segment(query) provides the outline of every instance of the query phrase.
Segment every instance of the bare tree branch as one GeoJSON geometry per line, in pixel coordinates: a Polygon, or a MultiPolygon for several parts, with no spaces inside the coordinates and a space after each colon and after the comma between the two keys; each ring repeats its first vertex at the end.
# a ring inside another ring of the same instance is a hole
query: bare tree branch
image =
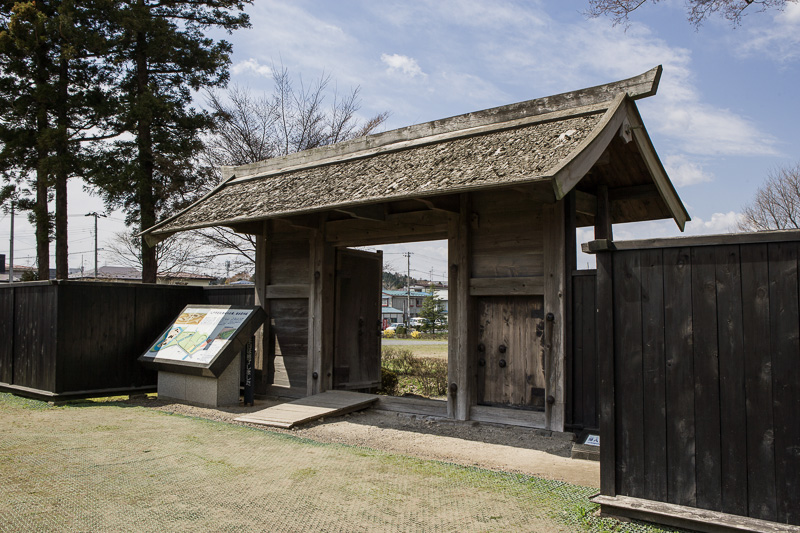
{"type": "Polygon", "coordinates": [[[781,167],[771,170],[764,184],[759,188],[753,201],[743,208],[743,216],[739,224],[739,229],[743,231],[761,231],[787,229],[800,229],[800,163],[792,167],[781,167]]]}
{"type": "MultiPolygon", "coordinates": [[[[713,15],[718,14],[730,22],[735,27],[740,25],[747,9],[753,6],[750,11],[761,12],[771,9],[783,10],[787,3],[796,3],[800,0],[686,0],[687,20],[698,29],[706,19],[713,15]]],[[[591,17],[607,16],[611,18],[614,24],[629,25],[631,13],[647,3],[657,4],[660,0],[589,0],[589,8],[585,14],[591,17]]]]}

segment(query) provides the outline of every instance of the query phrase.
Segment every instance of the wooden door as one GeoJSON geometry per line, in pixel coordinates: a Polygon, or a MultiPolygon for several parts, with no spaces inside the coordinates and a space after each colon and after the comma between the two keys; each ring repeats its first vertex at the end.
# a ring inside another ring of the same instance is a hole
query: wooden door
{"type": "Polygon", "coordinates": [[[381,379],[380,360],[382,258],[382,252],[375,253],[348,249],[338,249],[337,254],[335,303],[334,364],[333,389],[373,389],[380,386],[381,379]]]}
{"type": "Polygon", "coordinates": [[[543,297],[539,296],[478,297],[477,325],[478,403],[484,405],[501,406],[528,409],[545,410],[545,385],[543,340],[544,328],[543,297]]]}

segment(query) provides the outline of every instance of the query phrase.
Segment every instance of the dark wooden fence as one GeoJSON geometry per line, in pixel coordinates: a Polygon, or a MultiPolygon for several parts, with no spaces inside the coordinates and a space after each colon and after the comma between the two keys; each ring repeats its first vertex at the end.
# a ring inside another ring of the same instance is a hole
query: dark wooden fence
{"type": "Polygon", "coordinates": [[[596,345],[596,330],[595,326],[596,314],[595,298],[596,294],[596,270],[575,270],[572,276],[572,292],[571,353],[567,357],[567,396],[566,429],[580,434],[581,431],[595,432],[599,431],[598,363],[596,345]]]}
{"type": "MultiPolygon", "coordinates": [[[[601,493],[608,496],[624,495],[684,505],[791,524],[800,525],[800,312],[798,268],[798,233],[775,233],[615,243],[616,251],[597,252],[598,351],[600,358],[601,444],[601,493]]],[[[588,248],[602,249],[604,241],[595,241],[588,248]]]]}
{"type": "Polygon", "coordinates": [[[136,360],[184,306],[193,303],[252,305],[253,287],[201,287],[68,281],[49,281],[11,284],[0,288],[0,388],[42,396],[55,395],[59,396],[80,395],[105,391],[138,390],[152,388],[156,385],[156,373],[143,368],[136,360]]]}

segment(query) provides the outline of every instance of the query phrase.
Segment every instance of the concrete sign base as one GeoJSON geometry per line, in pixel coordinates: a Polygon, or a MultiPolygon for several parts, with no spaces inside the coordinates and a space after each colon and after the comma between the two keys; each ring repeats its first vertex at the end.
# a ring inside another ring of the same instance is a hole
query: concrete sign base
{"type": "Polygon", "coordinates": [[[218,407],[234,405],[238,405],[239,401],[240,363],[241,356],[237,355],[218,378],[200,376],[164,371],[158,371],[158,385],[157,390],[159,399],[169,399],[196,405],[210,407],[218,407]]]}

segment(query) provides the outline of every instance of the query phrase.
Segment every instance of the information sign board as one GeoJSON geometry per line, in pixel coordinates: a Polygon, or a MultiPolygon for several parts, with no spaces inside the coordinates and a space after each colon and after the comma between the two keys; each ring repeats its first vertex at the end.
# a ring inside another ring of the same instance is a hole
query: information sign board
{"type": "Polygon", "coordinates": [[[265,319],[265,312],[259,307],[249,307],[218,305],[189,305],[184,308],[168,327],[139,359],[143,364],[161,370],[217,377],[244,346],[265,319]]]}

